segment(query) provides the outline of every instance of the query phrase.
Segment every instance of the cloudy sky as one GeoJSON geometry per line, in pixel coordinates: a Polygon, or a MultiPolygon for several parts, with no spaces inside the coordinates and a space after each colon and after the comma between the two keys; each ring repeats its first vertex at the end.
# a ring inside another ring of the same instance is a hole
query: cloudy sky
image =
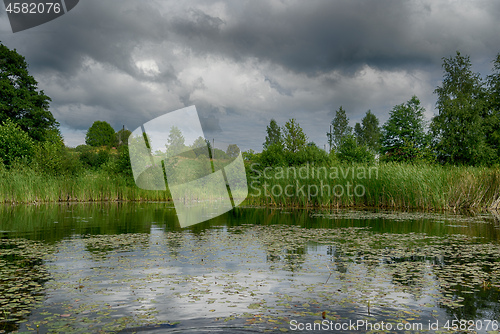
{"type": "Polygon", "coordinates": [[[0,41],[25,56],[39,85],[52,100],[51,110],[60,124],[67,146],[83,144],[85,132],[95,120],[106,120],[117,130],[124,126],[131,131],[157,116],[194,104],[201,116],[205,135],[218,146],[236,143],[243,149],[262,150],[266,127],[272,117],[281,125],[295,117],[310,139],[323,148],[334,111],[341,106],[346,110],[352,126],[370,109],[384,124],[391,108],[417,95],[425,108],[429,120],[435,112],[436,95],[432,93],[442,79],[442,58],[452,56],[458,51],[471,57],[473,70],[485,76],[491,72],[492,60],[500,51],[500,1],[390,0],[358,1],[270,0],[258,1],[82,0],[72,11],[46,24],[13,34],[4,8],[0,8],[0,41]]]}

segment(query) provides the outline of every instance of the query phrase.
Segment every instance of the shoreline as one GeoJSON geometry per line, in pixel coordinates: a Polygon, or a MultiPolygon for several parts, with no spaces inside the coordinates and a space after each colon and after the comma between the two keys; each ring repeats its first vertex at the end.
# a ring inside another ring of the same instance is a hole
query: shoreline
{"type": "MultiPolygon", "coordinates": [[[[281,210],[285,209],[298,210],[323,210],[356,211],[388,211],[405,213],[410,212],[441,213],[450,213],[457,214],[470,213],[475,215],[483,213],[496,213],[500,216],[500,207],[464,208],[428,208],[385,206],[365,206],[361,205],[343,206],[319,206],[315,205],[299,206],[270,205],[256,204],[249,204],[244,202],[235,208],[250,209],[272,209],[281,210]]],[[[27,206],[60,205],[66,204],[70,205],[81,204],[109,204],[122,203],[127,204],[131,203],[146,204],[169,204],[174,205],[173,200],[141,200],[116,199],[112,200],[62,200],[58,201],[16,202],[1,202],[0,206],[27,206]]]]}

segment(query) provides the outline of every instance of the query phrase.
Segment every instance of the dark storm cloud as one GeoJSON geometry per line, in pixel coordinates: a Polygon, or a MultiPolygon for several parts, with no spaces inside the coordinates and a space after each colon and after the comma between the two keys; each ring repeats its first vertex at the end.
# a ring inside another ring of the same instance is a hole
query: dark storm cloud
{"type": "MultiPolygon", "coordinates": [[[[303,1],[282,9],[276,8],[268,1],[257,1],[247,2],[243,5],[238,2],[229,4],[230,22],[198,12],[194,15],[187,15],[172,22],[172,30],[198,52],[207,52],[220,53],[237,59],[252,57],[269,61],[295,71],[309,73],[337,70],[354,72],[364,65],[372,66],[383,69],[392,68],[415,68],[427,64],[436,64],[443,55],[443,47],[447,44],[456,46],[455,40],[466,36],[457,36],[453,31],[456,27],[442,27],[440,22],[428,21],[433,10],[428,6],[422,6],[417,2],[394,0],[364,1],[353,0],[338,1],[303,1]]],[[[470,31],[470,37],[474,36],[475,31],[470,31]]],[[[455,14],[450,10],[450,16],[455,14]]]]}
{"type": "Polygon", "coordinates": [[[66,75],[72,75],[82,67],[83,60],[87,57],[131,73],[135,72],[130,61],[131,50],[149,41],[158,42],[168,37],[168,30],[167,23],[156,9],[146,2],[139,3],[135,1],[125,0],[118,1],[86,1],[79,4],[76,14],[63,16],[52,25],[43,28],[47,29],[46,33],[41,33],[35,38],[30,38],[27,50],[27,54],[37,54],[31,63],[40,70],[56,71],[66,75]]]}
{"type": "MultiPolygon", "coordinates": [[[[383,122],[392,106],[406,101],[414,94],[418,94],[428,111],[434,107],[433,91],[442,75],[441,65],[442,57],[454,56],[456,49],[470,56],[482,74],[488,74],[493,57],[500,51],[500,25],[496,22],[500,14],[500,1],[404,1],[400,0],[282,1],[277,0],[225,1],[185,1],[83,0],[70,13],[39,27],[15,34],[3,30],[1,41],[26,56],[31,71],[52,99],[51,109],[61,123],[72,129],[87,129],[96,118],[108,121],[117,129],[124,124],[131,129],[148,120],[181,107],[196,104],[202,118],[216,118],[217,123],[204,125],[215,132],[230,133],[222,124],[237,124],[226,121],[225,117],[244,114],[246,127],[258,126],[262,133],[271,116],[283,121],[292,117],[302,117],[308,130],[323,135],[326,129],[314,127],[327,124],[333,111],[341,105],[345,107],[351,120],[359,121],[367,109],[372,109],[383,122]]],[[[6,27],[4,11],[0,11],[1,27],[6,27]]],[[[236,126],[239,135],[245,135],[241,125],[236,126]]],[[[264,137],[259,133],[262,138],[250,140],[261,143],[264,137]]]]}
{"type": "MultiPolygon", "coordinates": [[[[237,60],[253,57],[279,65],[291,70],[310,74],[334,70],[356,72],[363,64],[383,69],[394,68],[417,68],[423,65],[440,63],[444,51],[451,55],[459,46],[467,54],[488,45],[477,45],[478,34],[484,35],[484,44],[500,45],[498,29],[484,32],[474,16],[461,18],[454,8],[458,7],[457,2],[450,2],[448,10],[437,6],[415,1],[387,0],[368,1],[354,0],[330,1],[303,1],[283,4],[267,1],[230,2],[226,4],[229,19],[204,13],[197,2],[186,2],[184,6],[173,11],[159,10],[157,2],[120,1],[84,1],[78,7],[79,15],[67,15],[54,22],[51,33],[42,35],[29,41],[28,53],[36,53],[32,64],[40,69],[57,70],[69,76],[81,66],[83,56],[110,64],[130,73],[136,71],[130,60],[131,51],[147,43],[160,43],[166,40],[174,40],[182,43],[198,54],[217,54],[237,60]],[[471,29],[464,32],[457,24],[471,29]],[[442,11],[442,16],[432,17],[438,11],[442,11]]],[[[493,2],[476,2],[478,7],[484,5],[492,19],[498,17],[500,5],[493,2]]]]}

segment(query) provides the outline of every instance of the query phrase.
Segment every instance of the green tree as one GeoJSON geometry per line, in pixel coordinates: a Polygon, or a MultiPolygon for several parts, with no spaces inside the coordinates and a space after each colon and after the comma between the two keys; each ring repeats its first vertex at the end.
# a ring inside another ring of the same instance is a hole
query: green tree
{"type": "Polygon", "coordinates": [[[22,130],[17,124],[8,119],[2,122],[0,126],[0,161],[7,166],[10,166],[13,161],[17,159],[25,159],[30,160],[34,152],[34,143],[27,133],[22,130]]]}
{"type": "Polygon", "coordinates": [[[386,159],[391,160],[401,161],[400,156],[394,153],[404,147],[410,146],[419,149],[424,149],[427,144],[427,137],[425,131],[425,122],[424,115],[425,109],[420,106],[420,100],[414,95],[410,100],[405,103],[395,106],[390,112],[390,116],[387,122],[383,125],[382,136],[382,145],[381,152],[386,155],[386,159]]]}
{"type": "Polygon", "coordinates": [[[216,148],[213,151],[213,158],[219,160],[225,160],[229,158],[226,153],[223,150],[216,148]]]}
{"type": "Polygon", "coordinates": [[[128,145],[128,139],[131,134],[131,131],[123,128],[117,132],[116,133],[116,140],[117,146],[128,145]]]}
{"type": "Polygon", "coordinates": [[[207,146],[207,142],[204,137],[199,136],[193,143],[191,146],[192,149],[201,148],[206,147],[207,146]]]}
{"type": "Polygon", "coordinates": [[[167,149],[169,156],[174,156],[182,152],[185,148],[185,139],[181,131],[178,127],[174,126],[172,126],[170,130],[169,136],[167,140],[167,149]]]}
{"type": "Polygon", "coordinates": [[[208,147],[209,143],[204,137],[199,136],[193,143],[190,147],[194,152],[197,157],[202,156],[209,157],[210,155],[208,150],[209,146],[208,147]]]}
{"type": "Polygon", "coordinates": [[[275,143],[269,146],[265,149],[259,154],[252,154],[250,158],[247,153],[248,160],[256,160],[263,166],[284,166],[289,164],[286,161],[285,153],[281,145],[275,143]]]}
{"type": "Polygon", "coordinates": [[[244,151],[242,154],[243,158],[245,162],[249,162],[255,160],[258,155],[253,149],[249,149],[248,151],[244,151]]]}
{"type": "Polygon", "coordinates": [[[117,143],[116,135],[114,130],[108,122],[102,121],[95,121],[91,127],[87,130],[85,141],[87,145],[95,147],[104,146],[109,146],[107,147],[115,146],[117,143]]]}
{"type": "Polygon", "coordinates": [[[352,133],[347,135],[343,136],[336,153],[337,156],[340,161],[351,163],[357,163],[374,164],[374,154],[367,147],[363,145],[359,145],[356,138],[352,133]]]}
{"type": "Polygon", "coordinates": [[[125,179],[132,184],[135,184],[133,177],[133,174],[130,160],[129,147],[128,145],[122,145],[118,147],[118,158],[116,164],[116,169],[118,173],[120,173],[126,177],[125,179]]]}
{"type": "Polygon", "coordinates": [[[230,144],[232,145],[229,145],[226,151],[227,156],[231,158],[235,158],[239,156],[240,151],[239,147],[235,144],[230,144]]]}
{"type": "Polygon", "coordinates": [[[357,122],[354,127],[354,131],[353,132],[356,138],[359,145],[364,145],[363,130],[361,124],[357,122]]]}
{"type": "Polygon", "coordinates": [[[295,153],[305,148],[308,139],[303,130],[300,126],[298,122],[293,118],[287,121],[283,129],[285,150],[291,153],[295,153]]]}
{"type": "Polygon", "coordinates": [[[349,125],[349,119],[348,119],[345,111],[341,105],[340,107],[336,112],[335,116],[331,123],[333,130],[332,134],[328,131],[327,136],[330,147],[336,150],[338,149],[344,136],[351,134],[352,129],[349,125]]]}
{"type": "Polygon", "coordinates": [[[379,125],[379,121],[377,117],[369,110],[368,110],[365,116],[362,120],[362,144],[375,151],[378,152],[380,148],[381,132],[379,125]]]}
{"type": "Polygon", "coordinates": [[[283,140],[281,130],[277,123],[274,119],[271,119],[270,123],[266,130],[267,134],[265,141],[263,145],[264,149],[268,149],[271,145],[276,145],[280,146],[283,144],[283,140]]]}
{"type": "Polygon", "coordinates": [[[37,87],[38,83],[28,72],[28,65],[24,57],[18,54],[16,50],[10,50],[4,45],[0,43],[0,123],[9,119],[15,123],[33,139],[36,141],[44,141],[51,136],[50,132],[59,134],[58,124],[49,109],[49,103],[51,99],[45,95],[43,91],[38,91],[37,87]]]}
{"type": "Polygon", "coordinates": [[[493,62],[493,73],[487,77],[487,97],[488,103],[485,115],[483,116],[484,126],[483,124],[486,143],[494,156],[491,160],[492,163],[500,161],[500,52],[493,62]]]}
{"type": "Polygon", "coordinates": [[[444,78],[442,85],[436,88],[435,92],[438,96],[437,102],[438,114],[433,119],[431,125],[435,147],[440,161],[456,164],[478,164],[485,161],[488,155],[483,130],[483,119],[486,103],[484,86],[478,73],[472,73],[470,58],[457,52],[456,57],[443,58],[444,78]]]}
{"type": "Polygon", "coordinates": [[[315,163],[319,165],[324,165],[330,163],[330,158],[327,152],[321,149],[313,142],[309,142],[304,150],[298,152],[295,158],[295,164],[298,165],[304,164],[308,162],[311,163],[315,163]]]}

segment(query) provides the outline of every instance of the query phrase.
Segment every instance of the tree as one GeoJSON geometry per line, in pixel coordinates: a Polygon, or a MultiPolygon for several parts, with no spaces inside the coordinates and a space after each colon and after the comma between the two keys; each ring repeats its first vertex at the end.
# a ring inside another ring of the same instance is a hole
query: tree
{"type": "Polygon", "coordinates": [[[110,124],[104,121],[95,121],[91,127],[87,130],[85,141],[87,145],[95,147],[104,146],[109,146],[107,147],[115,146],[117,143],[115,132],[113,128],[112,128],[110,124]]]}
{"type": "Polygon", "coordinates": [[[379,121],[377,117],[369,110],[368,110],[365,116],[362,120],[362,144],[375,151],[378,152],[380,148],[381,132],[379,126],[379,121]]]}
{"type": "Polygon", "coordinates": [[[124,128],[116,132],[116,141],[118,146],[124,145],[128,145],[128,139],[132,132],[129,130],[124,128]]]}
{"type": "Polygon", "coordinates": [[[203,157],[208,157],[210,156],[209,151],[209,143],[206,139],[201,136],[199,136],[193,143],[190,147],[194,152],[196,156],[196,157],[205,156],[203,157]]]}
{"type": "Polygon", "coordinates": [[[425,122],[424,115],[425,109],[420,106],[420,100],[414,95],[410,100],[405,103],[395,106],[390,112],[390,116],[387,122],[383,125],[382,138],[382,145],[381,152],[388,157],[395,156],[394,153],[404,147],[409,146],[423,149],[427,143],[427,137],[425,131],[425,122]]]}
{"type": "Polygon", "coordinates": [[[488,83],[488,88],[490,107],[492,110],[500,112],[500,52],[493,62],[493,73],[487,77],[488,83]]]}
{"type": "Polygon", "coordinates": [[[283,129],[284,137],[284,143],[286,151],[291,153],[295,153],[305,148],[307,141],[307,137],[297,121],[293,118],[287,121],[283,129]]]}
{"type": "Polygon", "coordinates": [[[263,150],[260,154],[253,154],[247,159],[252,160],[256,160],[263,166],[283,166],[288,165],[287,158],[286,160],[285,153],[282,147],[277,144],[274,144],[263,150]]]}
{"type": "Polygon", "coordinates": [[[493,73],[487,77],[488,88],[487,95],[488,105],[486,109],[486,113],[484,116],[484,133],[487,145],[495,156],[493,160],[500,161],[500,52],[493,62],[493,73]]]}
{"type": "Polygon", "coordinates": [[[0,43],[0,123],[8,119],[15,123],[33,139],[36,141],[46,141],[47,137],[54,133],[60,136],[58,128],[59,125],[49,110],[49,103],[51,99],[45,95],[43,91],[38,91],[37,87],[38,83],[28,72],[28,65],[24,57],[0,43]]]}
{"type": "Polygon", "coordinates": [[[354,127],[354,135],[356,138],[359,145],[364,145],[363,130],[360,123],[357,122],[354,127]]]}
{"type": "Polygon", "coordinates": [[[169,136],[167,140],[167,149],[169,156],[174,156],[182,152],[185,148],[185,139],[181,131],[178,127],[174,126],[172,126],[170,130],[169,136]]]}
{"type": "Polygon", "coordinates": [[[264,149],[268,149],[271,145],[275,145],[282,146],[283,142],[282,133],[281,135],[281,130],[277,123],[274,119],[271,119],[270,123],[266,130],[267,134],[265,141],[263,145],[264,149]]]}
{"type": "Polygon", "coordinates": [[[16,124],[7,118],[0,126],[0,161],[7,166],[9,166],[17,159],[31,159],[34,152],[34,145],[33,141],[26,132],[25,132],[16,124]]]}
{"type": "Polygon", "coordinates": [[[333,133],[328,132],[327,134],[328,142],[331,148],[338,149],[341,143],[343,137],[352,133],[352,128],[348,126],[349,120],[346,115],[346,113],[342,106],[341,106],[336,112],[335,116],[331,123],[333,129],[333,133]]]}
{"type": "Polygon", "coordinates": [[[485,91],[479,74],[472,72],[469,56],[462,56],[458,51],[454,58],[443,58],[444,78],[442,86],[436,88],[435,92],[438,96],[437,102],[438,114],[432,120],[431,128],[438,157],[441,161],[456,164],[477,164],[482,162],[488,154],[483,131],[483,119],[486,104],[485,91]]]}
{"type": "Polygon", "coordinates": [[[203,148],[203,147],[207,147],[207,142],[204,137],[199,136],[193,143],[191,146],[192,149],[203,148]]]}
{"type": "Polygon", "coordinates": [[[227,156],[231,158],[235,158],[239,156],[240,151],[239,147],[235,144],[230,144],[232,145],[229,145],[226,151],[227,156]]]}
{"type": "Polygon", "coordinates": [[[370,164],[374,163],[374,154],[368,150],[366,146],[358,144],[356,138],[352,133],[347,135],[343,136],[338,148],[336,154],[340,161],[351,163],[361,163],[370,164]]]}

